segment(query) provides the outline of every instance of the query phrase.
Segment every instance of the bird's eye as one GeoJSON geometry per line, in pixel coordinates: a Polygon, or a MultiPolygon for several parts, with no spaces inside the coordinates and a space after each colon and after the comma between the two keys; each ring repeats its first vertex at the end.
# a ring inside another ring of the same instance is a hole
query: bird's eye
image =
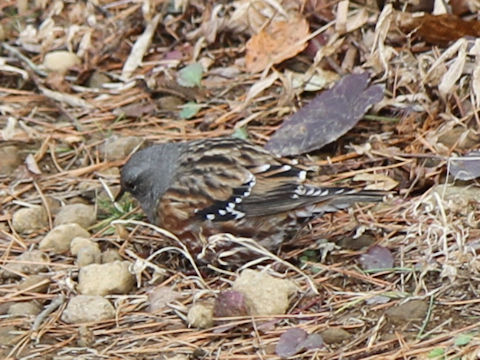
{"type": "Polygon", "coordinates": [[[126,190],[130,192],[134,192],[135,191],[137,186],[135,181],[127,180],[125,182],[125,186],[126,190]]]}
{"type": "Polygon", "coordinates": [[[130,182],[126,185],[128,185],[128,187],[132,192],[136,190],[137,186],[136,182],[130,182]]]}

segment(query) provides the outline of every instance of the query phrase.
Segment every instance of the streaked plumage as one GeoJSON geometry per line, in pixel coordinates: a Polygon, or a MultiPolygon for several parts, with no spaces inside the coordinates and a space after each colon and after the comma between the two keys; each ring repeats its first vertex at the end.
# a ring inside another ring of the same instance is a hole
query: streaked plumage
{"type": "Polygon", "coordinates": [[[231,138],[214,138],[187,142],[155,145],[135,153],[121,170],[121,182],[122,190],[130,192],[138,201],[151,222],[162,227],[179,236],[193,252],[201,253],[202,240],[213,234],[227,232],[237,236],[253,238],[268,249],[274,250],[284,241],[293,237],[307,221],[324,213],[346,208],[357,202],[381,201],[385,192],[336,187],[323,187],[305,183],[307,172],[289,164],[285,159],[278,158],[262,148],[243,140],[231,138]]]}

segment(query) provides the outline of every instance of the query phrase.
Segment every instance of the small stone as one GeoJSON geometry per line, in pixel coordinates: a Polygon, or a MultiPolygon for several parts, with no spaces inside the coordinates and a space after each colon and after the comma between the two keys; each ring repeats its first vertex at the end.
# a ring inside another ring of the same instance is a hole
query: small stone
{"type": "Polygon", "coordinates": [[[18,286],[18,290],[22,290],[29,289],[28,292],[46,293],[48,289],[50,284],[50,280],[47,276],[43,275],[33,275],[26,277],[18,286]]]}
{"type": "Polygon", "coordinates": [[[126,261],[114,261],[116,262],[105,264],[91,264],[81,268],[79,274],[79,279],[78,290],[81,294],[88,295],[101,295],[101,296],[109,294],[126,294],[132,289],[135,279],[134,275],[129,272],[130,262],[126,261]]]}
{"type": "Polygon", "coordinates": [[[14,317],[22,316],[37,315],[41,312],[41,308],[36,302],[33,301],[29,302],[18,302],[11,305],[8,311],[9,316],[16,316],[14,317]]]}
{"type": "Polygon", "coordinates": [[[158,99],[158,107],[164,111],[173,111],[177,112],[180,108],[185,102],[184,100],[178,97],[174,96],[170,96],[166,95],[168,96],[163,96],[158,99]]]}
{"type": "Polygon", "coordinates": [[[30,207],[26,208],[22,208],[18,210],[13,214],[12,221],[12,225],[15,230],[19,233],[25,234],[30,233],[45,228],[48,224],[48,219],[47,214],[45,210],[42,206],[35,206],[30,207]]]}
{"type": "Polygon", "coordinates": [[[246,298],[246,302],[251,314],[256,315],[272,315],[285,314],[289,305],[289,296],[296,291],[296,287],[291,281],[275,278],[263,272],[245,269],[235,281],[233,285],[233,289],[244,294],[246,298]]]}
{"type": "Polygon", "coordinates": [[[79,295],[72,298],[69,302],[61,317],[62,320],[68,323],[73,323],[96,322],[103,320],[113,319],[115,315],[115,310],[109,301],[101,296],[79,295]]]}
{"type": "Polygon", "coordinates": [[[4,265],[4,272],[2,272],[2,276],[9,278],[14,277],[18,277],[18,274],[23,274],[27,275],[32,274],[36,274],[40,272],[48,269],[49,258],[48,255],[39,250],[32,250],[30,251],[26,251],[20,255],[12,262],[4,265]]]}
{"type": "Polygon", "coordinates": [[[248,310],[246,305],[245,296],[244,294],[238,291],[231,290],[227,290],[219,293],[216,298],[214,304],[214,313],[215,317],[225,317],[240,316],[244,316],[248,315],[248,310]]]}
{"type": "Polygon", "coordinates": [[[68,51],[61,50],[57,51],[53,51],[45,55],[43,64],[47,70],[61,73],[65,73],[72,67],[81,63],[80,58],[75,54],[68,51]]]}
{"type": "Polygon", "coordinates": [[[93,241],[89,238],[81,237],[76,237],[71,241],[70,246],[70,253],[75,256],[82,250],[80,249],[89,248],[94,248],[98,250],[100,250],[98,244],[93,241]]]}
{"type": "Polygon", "coordinates": [[[94,263],[101,263],[101,252],[98,244],[87,238],[77,237],[72,240],[70,247],[70,252],[77,257],[77,266],[82,267],[94,263]]]}
{"type": "Polygon", "coordinates": [[[69,224],[64,224],[57,226],[53,229],[40,241],[39,246],[40,249],[50,249],[57,253],[63,253],[67,252],[70,248],[71,241],[76,237],[81,237],[88,238],[90,235],[87,230],[86,230],[79,225],[75,223],[69,224]]]}
{"type": "Polygon", "coordinates": [[[329,344],[340,343],[351,338],[353,336],[349,332],[341,328],[329,328],[321,332],[321,335],[325,343],[329,344]]]}
{"type": "Polygon", "coordinates": [[[100,250],[92,248],[82,248],[84,249],[80,249],[77,255],[77,259],[76,263],[79,267],[83,267],[92,264],[97,264],[101,263],[101,254],[100,250]]]}
{"type": "Polygon", "coordinates": [[[208,304],[194,304],[189,310],[187,315],[187,319],[189,326],[203,329],[206,328],[212,327],[214,323],[213,318],[213,306],[208,304]]]}
{"type": "Polygon", "coordinates": [[[55,219],[54,224],[56,226],[64,224],[75,223],[86,229],[95,223],[96,217],[95,208],[92,206],[79,203],[62,206],[55,219]]]}
{"type": "Polygon", "coordinates": [[[59,211],[61,208],[61,202],[57,199],[51,196],[45,196],[45,199],[49,210],[52,215],[56,215],[59,211]]]}
{"type": "Polygon", "coordinates": [[[111,81],[109,77],[103,73],[98,71],[95,71],[91,76],[87,82],[87,86],[91,88],[102,88],[103,83],[104,84],[112,82],[111,81]]]}
{"type": "Polygon", "coordinates": [[[4,146],[0,148],[0,175],[9,175],[22,163],[22,159],[19,148],[16,146],[4,146]]]}
{"type": "Polygon", "coordinates": [[[127,137],[111,137],[107,139],[103,147],[104,159],[108,161],[112,161],[125,159],[135,148],[142,143],[143,139],[139,137],[131,136],[127,137]]]}
{"type": "Polygon", "coordinates": [[[425,301],[419,300],[413,300],[386,310],[386,314],[391,321],[396,324],[399,324],[415,320],[420,320],[425,318],[428,309],[428,305],[425,301]]]}
{"type": "Polygon", "coordinates": [[[108,249],[104,251],[101,256],[101,263],[105,263],[104,264],[122,260],[122,258],[118,251],[115,249],[108,249]]]}
{"type": "Polygon", "coordinates": [[[8,302],[0,302],[0,315],[5,315],[7,314],[9,309],[11,305],[15,303],[16,302],[10,301],[8,302]]]}

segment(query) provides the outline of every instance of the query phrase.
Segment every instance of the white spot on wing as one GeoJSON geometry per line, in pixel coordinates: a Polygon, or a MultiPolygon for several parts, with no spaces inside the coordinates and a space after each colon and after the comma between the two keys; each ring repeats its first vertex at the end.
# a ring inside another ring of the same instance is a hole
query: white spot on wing
{"type": "Polygon", "coordinates": [[[260,173],[265,172],[269,170],[271,166],[270,164],[265,164],[260,166],[259,166],[255,169],[257,173],[260,173]]]}
{"type": "Polygon", "coordinates": [[[300,196],[305,195],[305,190],[306,192],[305,186],[301,185],[300,185],[294,190],[295,194],[300,195],[300,196]]]}
{"type": "Polygon", "coordinates": [[[233,210],[232,213],[235,217],[235,219],[239,219],[244,217],[245,215],[245,213],[235,210],[233,210]]]}
{"type": "Polygon", "coordinates": [[[327,189],[326,189],[318,195],[322,196],[326,196],[329,195],[330,191],[327,189]]]}
{"type": "Polygon", "coordinates": [[[207,214],[206,217],[207,220],[213,220],[215,219],[215,215],[213,214],[207,214]]]}

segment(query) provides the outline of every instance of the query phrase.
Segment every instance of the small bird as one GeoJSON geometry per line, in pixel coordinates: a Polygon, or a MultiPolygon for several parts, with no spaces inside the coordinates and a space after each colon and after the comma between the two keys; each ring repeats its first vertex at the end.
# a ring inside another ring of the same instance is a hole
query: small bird
{"type": "Polygon", "coordinates": [[[290,164],[288,160],[277,157],[266,150],[245,140],[227,137],[220,137],[186,142],[158,144],[139,151],[132,155],[121,171],[121,190],[118,198],[126,191],[131,193],[138,201],[150,222],[175,234],[193,253],[202,255],[204,261],[213,262],[221,258],[226,262],[245,262],[249,257],[244,249],[233,250],[232,244],[215,249],[211,247],[209,254],[205,255],[205,240],[211,235],[219,233],[229,233],[238,237],[251,238],[269,250],[274,251],[285,241],[293,238],[308,221],[324,213],[346,208],[357,202],[378,202],[387,194],[383,191],[361,190],[343,187],[324,187],[306,183],[308,172],[290,164]],[[220,255],[222,251],[233,256],[228,257],[220,255]]]}

